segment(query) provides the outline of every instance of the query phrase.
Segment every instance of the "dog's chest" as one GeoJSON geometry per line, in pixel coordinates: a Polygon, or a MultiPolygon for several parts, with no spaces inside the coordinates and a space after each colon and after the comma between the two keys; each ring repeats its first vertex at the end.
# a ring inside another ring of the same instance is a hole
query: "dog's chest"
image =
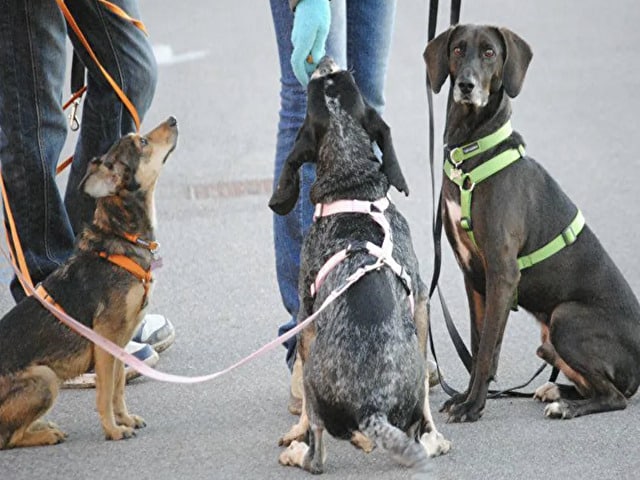
{"type": "Polygon", "coordinates": [[[461,267],[466,271],[471,271],[471,262],[473,254],[471,242],[469,236],[461,227],[461,223],[462,214],[460,204],[450,198],[445,197],[444,206],[444,217],[447,224],[445,226],[457,260],[461,267]]]}

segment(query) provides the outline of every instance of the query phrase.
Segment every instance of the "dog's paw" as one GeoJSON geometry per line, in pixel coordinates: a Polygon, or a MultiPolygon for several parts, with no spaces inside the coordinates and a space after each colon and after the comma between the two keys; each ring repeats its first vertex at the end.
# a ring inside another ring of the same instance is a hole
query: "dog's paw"
{"type": "Polygon", "coordinates": [[[563,401],[555,401],[545,407],[544,414],[547,417],[555,419],[569,419],[573,418],[573,413],[567,403],[563,401]]]}
{"type": "Polygon", "coordinates": [[[474,402],[466,402],[452,406],[448,411],[449,416],[447,421],[449,423],[474,422],[480,419],[483,413],[483,407],[478,407],[474,402]]]}
{"type": "Polygon", "coordinates": [[[542,402],[553,402],[561,399],[559,387],[555,383],[551,382],[547,382],[541,386],[536,389],[534,393],[533,398],[538,400],[542,402]]]}
{"type": "Polygon", "coordinates": [[[428,456],[431,457],[439,456],[448,453],[452,446],[451,442],[444,437],[441,433],[434,429],[430,433],[426,433],[422,435],[420,442],[426,450],[428,456]]]}
{"type": "Polygon", "coordinates": [[[359,431],[355,431],[352,436],[350,440],[351,444],[357,448],[363,450],[366,454],[371,453],[375,449],[375,445],[369,438],[359,431]]]}
{"type": "Polygon", "coordinates": [[[460,393],[453,395],[449,400],[445,401],[439,410],[441,412],[448,413],[455,407],[464,403],[467,396],[466,392],[464,393],[460,393]]]}
{"type": "Polygon", "coordinates": [[[302,467],[305,456],[309,448],[307,444],[303,442],[292,441],[290,445],[280,454],[279,459],[279,464],[286,466],[298,466],[302,467]]]}
{"type": "Polygon", "coordinates": [[[282,437],[279,439],[278,444],[280,446],[289,446],[293,441],[302,442],[305,440],[308,430],[308,426],[298,423],[293,425],[291,429],[282,437]]]}
{"type": "Polygon", "coordinates": [[[130,427],[136,429],[138,429],[146,427],[146,421],[141,417],[136,415],[130,414],[125,415],[116,415],[116,424],[118,425],[130,427]]]}
{"type": "Polygon", "coordinates": [[[136,435],[135,431],[132,427],[120,425],[105,431],[105,436],[106,440],[120,440],[132,438],[136,435]]]}

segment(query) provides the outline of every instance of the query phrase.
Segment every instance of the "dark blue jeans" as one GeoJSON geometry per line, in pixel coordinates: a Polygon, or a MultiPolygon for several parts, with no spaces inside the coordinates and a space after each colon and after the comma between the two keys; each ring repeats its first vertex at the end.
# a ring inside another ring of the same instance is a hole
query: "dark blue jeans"
{"type": "MultiPolygon", "coordinates": [[[[0,16],[0,162],[4,181],[28,268],[34,283],[40,282],[71,254],[75,234],[92,219],[96,201],[78,191],[79,182],[85,174],[89,160],[104,153],[122,135],[136,130],[132,118],[72,32],[68,34],[88,71],[87,84],[88,88],[84,98],[80,131],[68,180],[64,202],[57,187],[55,170],[67,133],[66,118],[61,108],[65,75],[67,27],[63,16],[54,0],[6,0],[0,16]]],[[[102,65],[120,86],[136,107],[141,119],[149,108],[156,86],[157,68],[151,47],[145,34],[136,27],[107,10],[97,0],[66,0],[67,5],[102,65]]],[[[135,18],[139,18],[137,0],[110,0],[135,18]]],[[[10,286],[16,302],[25,295],[15,278],[10,286]]]]}
{"type": "MultiPolygon", "coordinates": [[[[332,23],[325,50],[341,67],[351,69],[364,97],[372,107],[381,112],[384,106],[383,94],[395,14],[396,0],[331,0],[332,23]]],[[[279,328],[280,334],[294,327],[299,308],[298,283],[301,245],[312,221],[313,207],[310,202],[309,193],[316,174],[313,165],[305,164],[300,171],[301,185],[299,199],[294,209],[284,217],[274,215],[273,224],[277,281],[284,306],[291,317],[290,321],[279,328]]],[[[296,134],[303,122],[306,109],[306,92],[294,76],[290,63],[292,50],[291,37],[293,17],[288,0],[270,0],[278,48],[281,76],[281,106],[278,128],[274,175],[274,188],[287,156],[292,148],[296,134]]],[[[287,342],[287,362],[291,368],[294,359],[295,337],[287,342]]]]}

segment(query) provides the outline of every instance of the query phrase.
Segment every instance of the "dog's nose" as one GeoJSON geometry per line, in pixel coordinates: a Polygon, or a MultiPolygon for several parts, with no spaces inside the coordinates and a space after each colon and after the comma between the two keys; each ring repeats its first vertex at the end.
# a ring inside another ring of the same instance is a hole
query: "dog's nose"
{"type": "Polygon", "coordinates": [[[463,94],[467,94],[471,93],[474,88],[475,84],[473,82],[469,81],[459,80],[457,83],[458,87],[463,94]]]}
{"type": "Polygon", "coordinates": [[[167,120],[167,124],[172,127],[176,126],[177,124],[177,120],[174,116],[170,116],[167,120]]]}

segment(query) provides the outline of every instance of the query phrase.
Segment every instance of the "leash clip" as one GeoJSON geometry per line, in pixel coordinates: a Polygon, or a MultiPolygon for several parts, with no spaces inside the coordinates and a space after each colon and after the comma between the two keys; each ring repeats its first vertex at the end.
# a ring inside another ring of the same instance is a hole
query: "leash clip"
{"type": "Polygon", "coordinates": [[[70,129],[75,132],[76,131],[80,128],[80,124],[77,117],[77,112],[80,102],[77,98],[73,103],[72,106],[71,110],[68,116],[68,118],[70,122],[70,129]]]}

